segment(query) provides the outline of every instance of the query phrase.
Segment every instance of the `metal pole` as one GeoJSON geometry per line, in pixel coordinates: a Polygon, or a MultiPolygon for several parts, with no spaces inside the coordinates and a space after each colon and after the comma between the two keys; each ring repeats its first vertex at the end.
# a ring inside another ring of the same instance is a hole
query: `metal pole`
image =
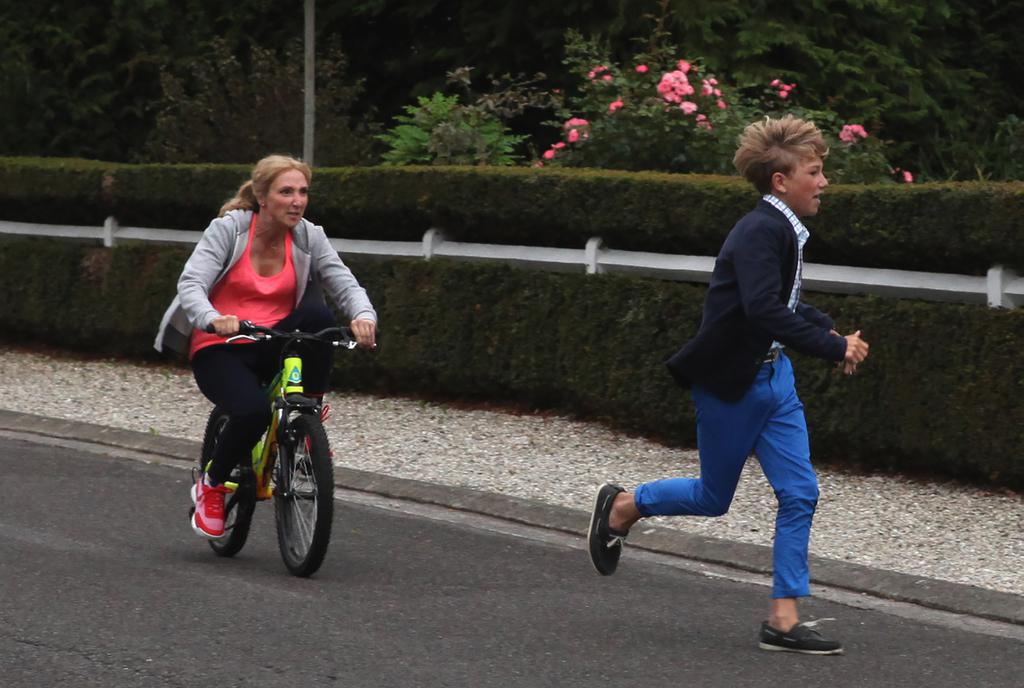
{"type": "Polygon", "coordinates": [[[304,73],[304,118],[303,141],[303,160],[312,167],[314,163],[313,151],[314,147],[315,104],[315,0],[305,0],[304,73]]]}

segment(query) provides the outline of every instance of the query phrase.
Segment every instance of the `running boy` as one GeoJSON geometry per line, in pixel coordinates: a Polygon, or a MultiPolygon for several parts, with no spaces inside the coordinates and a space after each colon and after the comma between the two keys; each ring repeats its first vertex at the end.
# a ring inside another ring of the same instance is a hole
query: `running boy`
{"type": "Polygon", "coordinates": [[[627,531],[641,518],[659,515],[720,516],[728,511],[746,458],[754,452],[778,499],[773,555],[773,591],[769,615],[760,630],[760,648],[815,654],[842,654],[842,645],[799,621],[797,598],[809,595],[808,546],[811,524],[819,493],[810,453],[803,407],[796,394],[792,367],[784,347],[841,364],[850,375],[869,353],[859,331],[844,337],[835,332],[833,319],[800,301],[803,248],[810,234],[799,218],[816,215],[827,181],[822,168],[828,149],[816,125],[791,116],[750,124],[742,134],[733,165],[764,195],[755,208],[737,222],[726,238],[716,260],[704,306],[702,322],[697,335],[667,362],[670,372],[684,387],[691,387],[696,410],[701,472],[700,478],[670,478],[641,485],[631,493],[608,483],[598,491],[589,531],[590,555],[597,571],[606,576],[615,572],[627,531]]]}

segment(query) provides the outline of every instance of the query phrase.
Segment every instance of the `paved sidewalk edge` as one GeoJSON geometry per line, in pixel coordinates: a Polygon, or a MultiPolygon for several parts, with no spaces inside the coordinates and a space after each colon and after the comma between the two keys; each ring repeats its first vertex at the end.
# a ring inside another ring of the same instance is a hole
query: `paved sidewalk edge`
{"type": "MultiPolygon", "coordinates": [[[[812,582],[921,606],[1024,626],[1024,596],[918,576],[882,570],[848,562],[811,556],[812,582]]],[[[468,488],[431,483],[336,466],[335,475],[337,487],[481,514],[528,525],[584,536],[590,514],[575,509],[522,498],[468,488]]],[[[49,437],[83,441],[191,462],[198,454],[199,442],[0,409],[0,429],[49,437]]],[[[647,527],[630,537],[628,546],[758,573],[771,574],[771,547],[694,535],[663,527],[647,527]]]]}

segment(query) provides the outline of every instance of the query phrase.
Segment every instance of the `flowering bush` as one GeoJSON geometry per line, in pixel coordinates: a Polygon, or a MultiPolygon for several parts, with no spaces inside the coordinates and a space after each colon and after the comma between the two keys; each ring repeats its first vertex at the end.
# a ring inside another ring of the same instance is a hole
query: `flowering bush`
{"type": "Polygon", "coordinates": [[[789,113],[817,123],[831,149],[825,172],[833,181],[866,183],[890,180],[911,181],[913,176],[890,167],[884,155],[885,142],[874,136],[861,124],[842,122],[835,112],[803,108],[797,103],[798,85],[776,78],[765,84],[729,85],[698,59],[682,58],[673,46],[655,46],[635,57],[630,65],[618,65],[578,34],[569,34],[566,63],[582,79],[578,92],[563,98],[557,121],[550,123],[560,128],[560,140],[543,152],[534,165],[564,165],[636,170],[736,174],[732,162],[738,136],[745,126],[766,116],[779,117],[789,113]]]}
{"type": "Polygon", "coordinates": [[[638,56],[629,67],[615,64],[577,34],[570,34],[566,61],[583,82],[577,94],[564,97],[556,113],[559,119],[552,123],[560,128],[561,140],[543,152],[536,163],[640,170],[701,171],[728,172],[732,154],[714,133],[715,127],[729,119],[727,93],[713,74],[707,73],[698,60],[679,59],[665,51],[655,50],[638,56]]]}

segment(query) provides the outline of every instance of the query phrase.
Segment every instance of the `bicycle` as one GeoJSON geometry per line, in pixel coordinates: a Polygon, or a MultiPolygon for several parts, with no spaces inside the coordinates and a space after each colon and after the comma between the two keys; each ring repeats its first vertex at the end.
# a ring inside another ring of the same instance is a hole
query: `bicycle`
{"type": "MultiPolygon", "coordinates": [[[[233,557],[243,548],[248,536],[256,503],[273,498],[279,550],[286,567],[294,576],[309,577],[321,566],[328,547],[333,516],[334,478],[330,447],[322,422],[320,401],[303,395],[301,356],[298,351],[303,342],[352,349],[357,345],[350,329],[335,326],[312,334],[299,331],[284,332],[242,321],[238,335],[228,338],[227,342],[245,339],[256,342],[275,338],[284,339],[280,370],[266,389],[272,417],[268,429],[252,449],[250,462],[240,462],[224,485],[230,490],[225,499],[225,536],[207,542],[218,556],[233,557]]],[[[204,471],[228,419],[226,412],[216,406],[211,412],[205,430],[198,470],[204,471]]],[[[194,505],[189,513],[190,520],[195,509],[194,505]]]]}

